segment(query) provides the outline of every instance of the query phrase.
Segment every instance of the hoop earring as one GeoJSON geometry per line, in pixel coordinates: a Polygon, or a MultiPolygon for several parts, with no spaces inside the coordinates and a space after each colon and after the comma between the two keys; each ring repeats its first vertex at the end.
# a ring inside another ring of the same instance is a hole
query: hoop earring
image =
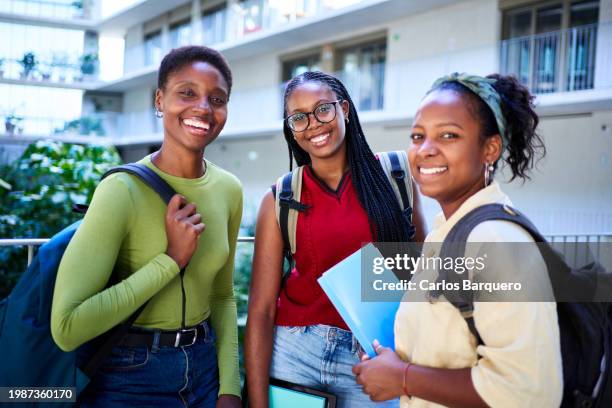
{"type": "Polygon", "coordinates": [[[350,123],[349,122],[349,118],[347,116],[345,119],[346,124],[350,123]]]}
{"type": "Polygon", "coordinates": [[[158,118],[163,118],[163,112],[161,112],[156,106],[155,109],[155,116],[158,118]]]}
{"type": "Polygon", "coordinates": [[[489,163],[485,163],[484,180],[484,184],[485,188],[490,184],[492,176],[492,172],[494,171],[494,167],[493,162],[489,163]]]}

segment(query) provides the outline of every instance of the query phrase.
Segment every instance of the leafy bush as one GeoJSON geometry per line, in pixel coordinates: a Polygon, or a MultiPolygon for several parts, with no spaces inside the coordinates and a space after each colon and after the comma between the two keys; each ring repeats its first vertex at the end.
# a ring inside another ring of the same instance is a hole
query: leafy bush
{"type": "MultiPolygon", "coordinates": [[[[248,304],[248,294],[251,275],[253,248],[253,243],[238,243],[236,252],[234,276],[234,291],[237,305],[238,325],[238,333],[240,349],[239,352],[240,368],[244,376],[244,352],[243,348],[244,340],[244,334],[246,325],[248,304]]],[[[246,236],[250,237],[254,236],[255,228],[255,224],[243,224],[240,231],[240,236],[246,236]]]]}
{"type": "MultiPolygon", "coordinates": [[[[88,146],[66,144],[56,141],[39,141],[30,145],[16,162],[0,169],[0,178],[11,186],[10,190],[0,185],[0,238],[46,238],[51,236],[78,219],[79,215],[72,212],[72,204],[85,204],[91,200],[94,190],[101,176],[111,167],[120,164],[120,157],[114,147],[88,146]]],[[[0,299],[8,294],[25,268],[26,258],[24,249],[13,247],[0,247],[0,299]]]]}

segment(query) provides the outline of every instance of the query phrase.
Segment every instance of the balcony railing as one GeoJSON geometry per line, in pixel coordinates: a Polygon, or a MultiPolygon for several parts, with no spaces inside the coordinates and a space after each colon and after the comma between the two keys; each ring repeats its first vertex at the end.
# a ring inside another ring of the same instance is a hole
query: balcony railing
{"type": "MultiPolygon", "coordinates": [[[[28,83],[37,84],[50,82],[58,85],[67,84],[73,85],[85,82],[98,80],[98,66],[97,61],[91,62],[80,62],[84,57],[73,56],[72,58],[65,57],[60,59],[52,58],[41,59],[33,66],[24,65],[23,60],[7,58],[0,58],[0,80],[4,79],[24,81],[28,83]]],[[[98,58],[88,56],[87,58],[98,58]]]]}
{"type": "Polygon", "coordinates": [[[42,117],[27,115],[21,116],[8,112],[0,113],[0,119],[4,122],[3,128],[0,132],[10,136],[22,136],[20,135],[47,137],[62,134],[78,136],[107,136],[110,131],[113,135],[118,133],[117,124],[119,120],[116,113],[110,112],[88,115],[77,118],[42,117]]]}
{"type": "MultiPolygon", "coordinates": [[[[36,248],[44,244],[49,241],[48,237],[43,239],[0,239],[0,247],[27,247],[27,265],[29,266],[35,254],[36,248]]],[[[238,237],[238,243],[253,243],[255,238],[246,236],[244,237],[238,237]]]]}
{"type": "Polygon", "coordinates": [[[520,81],[531,89],[535,93],[545,93],[591,89],[594,85],[598,23],[574,28],[502,41],[500,67],[502,74],[515,74],[520,81]]]}
{"type": "Polygon", "coordinates": [[[52,18],[65,20],[74,19],[91,19],[91,7],[92,1],[88,0],[66,0],[62,1],[44,0],[0,0],[0,13],[6,13],[32,17],[41,18],[52,18]]]}
{"type": "MultiPolygon", "coordinates": [[[[332,73],[343,81],[359,113],[371,111],[370,119],[408,126],[408,120],[418,107],[421,99],[436,78],[452,72],[469,72],[485,74],[499,70],[496,63],[500,48],[506,52],[503,61],[505,73],[510,72],[508,67],[513,64],[520,66],[520,58],[510,64],[511,57],[515,59],[521,56],[510,53],[511,41],[506,41],[500,44],[490,44],[471,48],[457,49],[386,63],[368,64],[364,61],[350,68],[332,73]]],[[[28,108],[11,106],[9,100],[3,108],[5,116],[12,111],[22,117],[12,129],[14,134],[22,133],[29,136],[52,137],[62,134],[85,136],[104,136],[109,138],[108,142],[121,144],[140,143],[150,143],[152,135],[155,142],[161,141],[162,121],[154,116],[153,108],[132,112],[100,112],[79,117],[59,118],[35,118],[27,116],[28,108]]],[[[223,134],[248,136],[252,134],[267,134],[281,130],[283,83],[273,85],[233,90],[229,107],[230,114],[223,134]]],[[[596,60],[588,65],[588,73],[577,68],[585,66],[580,58],[575,59],[574,63],[565,65],[569,69],[565,89],[582,90],[587,84],[597,91],[610,89],[608,83],[612,83],[612,71],[605,69],[606,50],[612,43],[612,23],[598,25],[596,60]],[[597,64],[597,77],[593,79],[593,66],[597,64]]],[[[575,36],[567,36],[575,39],[573,49],[568,55],[584,55],[584,41],[575,36]]],[[[557,85],[545,85],[543,73],[534,88],[540,92],[559,90],[557,85]]],[[[578,103],[591,101],[594,96],[584,92],[578,103]]],[[[575,29],[575,33],[594,33],[594,26],[583,30],[575,29]]],[[[520,79],[527,83],[532,80],[532,76],[526,74],[520,79]]],[[[2,130],[3,113],[0,109],[0,134],[2,130]]],[[[553,67],[558,78],[561,68],[553,67]]],[[[8,127],[4,133],[10,133],[8,127]]],[[[522,40],[511,40],[517,43],[522,40]]],[[[593,52],[589,51],[592,59],[593,52]]]]}
{"type": "Polygon", "coordinates": [[[208,46],[216,46],[223,43],[229,43],[237,41],[251,34],[261,32],[283,26],[305,18],[317,15],[327,11],[358,3],[364,0],[343,1],[341,7],[328,0],[285,0],[281,2],[271,2],[267,0],[247,0],[203,16],[200,22],[201,33],[191,29],[188,36],[182,35],[179,42],[169,34],[167,39],[155,36],[143,43],[125,50],[125,74],[143,69],[147,67],[158,67],[162,57],[171,49],[186,44],[204,44],[208,46]]]}
{"type": "MultiPolygon", "coordinates": [[[[101,112],[84,115],[79,118],[46,118],[24,115],[12,119],[13,125],[5,124],[4,133],[11,135],[23,135],[44,137],[69,136],[105,136],[118,139],[125,137],[149,137],[153,134],[160,134],[164,131],[161,119],[155,117],[155,112],[153,108],[140,111],[119,113],[115,112],[101,112]]],[[[251,124],[278,125],[282,117],[282,100],[285,83],[274,86],[233,91],[228,109],[232,112],[240,112],[240,115],[231,114],[225,129],[230,132],[238,128],[247,127],[251,124]],[[270,108],[253,110],[253,106],[265,106],[270,108]]],[[[333,73],[343,81],[358,110],[362,112],[383,109],[385,72],[387,68],[384,64],[374,64],[359,69],[340,71],[333,73]]],[[[6,119],[10,115],[10,111],[0,112],[0,119],[6,119]]]]}

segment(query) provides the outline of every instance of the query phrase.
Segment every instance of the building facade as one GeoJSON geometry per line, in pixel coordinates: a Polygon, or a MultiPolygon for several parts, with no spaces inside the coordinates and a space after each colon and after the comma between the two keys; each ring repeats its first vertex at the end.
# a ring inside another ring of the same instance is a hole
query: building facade
{"type": "MultiPolygon", "coordinates": [[[[364,131],[374,150],[407,149],[411,121],[421,99],[435,78],[453,72],[514,74],[537,95],[537,110],[541,117],[540,131],[548,151],[529,183],[511,182],[504,186],[519,208],[523,209],[546,234],[608,233],[612,231],[612,33],[612,0],[433,0],[429,1],[405,0],[227,0],[141,0],[108,17],[96,18],[96,4],[88,4],[91,20],[79,26],[83,33],[83,50],[97,49],[103,38],[119,38],[124,44],[122,73],[111,79],[84,75],[70,86],[81,90],[82,109],[75,130],[64,124],[49,135],[65,140],[115,144],[126,161],[135,160],[157,148],[162,140],[162,128],[152,109],[158,63],[169,49],[185,44],[204,44],[219,49],[228,59],[235,75],[228,122],[219,140],[208,147],[205,156],[237,175],[244,183],[248,215],[254,212],[261,196],[277,177],[288,170],[288,153],[282,134],[282,93],[284,83],[293,76],[310,68],[337,74],[347,86],[359,111],[364,131]]],[[[48,135],[43,128],[28,133],[25,118],[22,131],[3,138],[8,144],[48,135]]],[[[59,87],[53,73],[46,85],[41,77],[28,80],[42,86],[59,87]]],[[[435,203],[425,200],[428,219],[439,210],[435,203]]],[[[0,83],[11,84],[25,80],[4,75],[0,83]]]]}

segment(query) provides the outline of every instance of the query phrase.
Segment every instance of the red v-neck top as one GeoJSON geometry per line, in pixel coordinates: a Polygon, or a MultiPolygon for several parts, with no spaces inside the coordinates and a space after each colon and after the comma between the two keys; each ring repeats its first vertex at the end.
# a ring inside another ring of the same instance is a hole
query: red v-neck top
{"type": "MultiPolygon", "coordinates": [[[[360,204],[349,172],[345,173],[336,191],[331,189],[315,175],[311,168],[307,166],[303,174],[301,202],[309,206],[307,211],[299,213],[297,225],[296,239],[297,249],[294,257],[296,266],[287,279],[277,302],[276,324],[284,326],[301,326],[319,324],[329,325],[349,330],[347,326],[318,284],[317,279],[327,270],[366,244],[373,241],[367,214],[360,204]]],[[[360,270],[355,270],[355,279],[360,279],[360,270]]]]}

